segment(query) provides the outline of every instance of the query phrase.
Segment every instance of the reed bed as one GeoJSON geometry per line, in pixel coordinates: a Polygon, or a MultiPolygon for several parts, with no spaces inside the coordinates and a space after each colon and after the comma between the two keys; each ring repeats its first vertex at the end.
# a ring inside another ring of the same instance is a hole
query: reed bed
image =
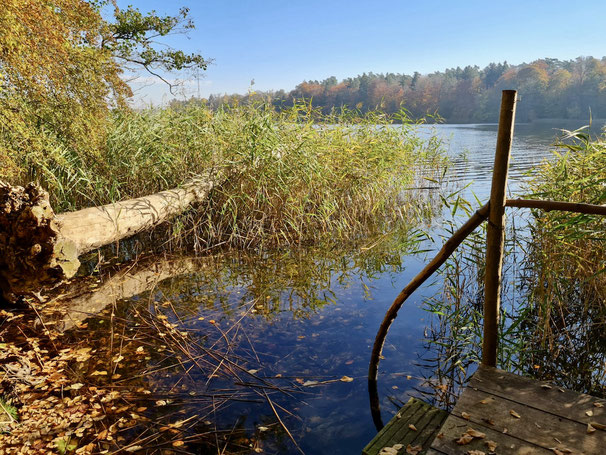
{"type": "MultiPolygon", "coordinates": [[[[529,308],[528,317],[524,324],[524,363],[540,366],[538,374],[557,378],[562,384],[578,390],[604,396],[606,392],[606,379],[602,367],[606,358],[606,345],[604,336],[606,324],[606,217],[582,215],[563,212],[547,212],[533,211],[530,230],[531,240],[525,258],[524,289],[529,308]]],[[[532,198],[603,204],[606,200],[606,135],[592,139],[585,129],[564,132],[563,143],[559,144],[556,159],[545,164],[531,184],[532,198]]]]}
{"type": "Polygon", "coordinates": [[[346,110],[324,115],[304,103],[279,112],[263,104],[230,106],[213,111],[202,105],[176,110],[119,111],[115,113],[102,152],[93,155],[50,141],[46,155],[23,156],[21,182],[37,181],[49,191],[56,211],[67,211],[145,195],[180,185],[213,169],[226,177],[206,203],[171,223],[172,245],[194,244],[201,248],[224,244],[241,247],[313,243],[321,237],[345,239],[358,237],[370,229],[387,231],[394,223],[422,218],[432,212],[428,198],[417,191],[405,191],[425,176],[432,178],[440,175],[446,161],[440,142],[434,138],[423,140],[416,135],[412,124],[403,113],[396,117],[402,124],[394,125],[395,117],[373,112],[362,117],[346,110]]]}

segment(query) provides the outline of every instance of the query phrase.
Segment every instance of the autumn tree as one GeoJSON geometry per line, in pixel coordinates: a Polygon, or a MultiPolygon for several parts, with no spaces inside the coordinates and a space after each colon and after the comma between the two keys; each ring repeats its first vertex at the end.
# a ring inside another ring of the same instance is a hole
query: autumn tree
{"type": "Polygon", "coordinates": [[[101,153],[109,112],[112,107],[125,107],[126,100],[133,94],[122,78],[124,62],[136,64],[158,75],[160,70],[178,70],[195,67],[206,69],[207,62],[198,54],[187,55],[178,50],[158,48],[155,40],[176,31],[185,31],[193,26],[185,8],[176,16],[158,16],[153,12],[144,14],[131,7],[121,11],[111,0],[4,0],[0,13],[0,179],[9,179],[15,182],[40,179],[49,160],[73,160],[83,166],[102,161],[101,153]],[[104,20],[101,13],[103,7],[113,8],[115,20],[110,22],[104,20]]]}

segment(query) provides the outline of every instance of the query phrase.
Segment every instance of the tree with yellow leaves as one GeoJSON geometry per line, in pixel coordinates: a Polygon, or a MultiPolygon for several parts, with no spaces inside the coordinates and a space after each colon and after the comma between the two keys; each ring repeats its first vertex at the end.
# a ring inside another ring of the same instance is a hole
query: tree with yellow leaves
{"type": "Polygon", "coordinates": [[[0,12],[0,179],[8,179],[18,183],[38,179],[45,168],[44,163],[51,159],[78,159],[83,167],[99,159],[111,107],[125,107],[125,102],[132,94],[129,87],[121,78],[123,64],[139,64],[148,71],[159,75],[157,69],[176,70],[191,68],[206,68],[207,62],[198,54],[187,55],[178,50],[156,50],[151,36],[164,36],[180,28],[186,30],[193,27],[186,8],[181,10],[177,16],[158,17],[154,12],[143,14],[131,7],[121,11],[114,2],[89,0],[4,0],[0,12]],[[107,6],[114,6],[114,22],[104,21],[100,10],[107,6]],[[68,156],[63,152],[68,149],[75,152],[68,156]]]}

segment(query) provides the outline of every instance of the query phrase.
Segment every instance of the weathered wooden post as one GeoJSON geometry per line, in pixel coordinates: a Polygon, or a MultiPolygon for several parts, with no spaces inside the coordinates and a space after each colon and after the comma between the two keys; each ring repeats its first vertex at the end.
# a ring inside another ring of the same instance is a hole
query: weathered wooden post
{"type": "Polygon", "coordinates": [[[510,152],[513,135],[517,92],[513,90],[503,90],[502,97],[498,133],[489,206],[489,215],[487,229],[487,240],[486,263],[484,294],[484,320],[482,365],[496,366],[498,342],[498,329],[500,306],[501,278],[504,243],[506,191],[510,152]]]}

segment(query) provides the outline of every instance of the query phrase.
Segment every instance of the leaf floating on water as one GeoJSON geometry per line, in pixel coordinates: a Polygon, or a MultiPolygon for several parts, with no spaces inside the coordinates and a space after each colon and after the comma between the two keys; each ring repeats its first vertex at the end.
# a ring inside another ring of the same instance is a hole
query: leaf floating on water
{"type": "Polygon", "coordinates": [[[413,446],[410,444],[408,444],[406,448],[406,453],[410,455],[418,455],[422,450],[422,446],[419,445],[413,446]]]}
{"type": "Polygon", "coordinates": [[[101,371],[97,370],[92,373],[91,372],[91,376],[101,376],[109,374],[106,372],[108,371],[101,371]]]}
{"type": "Polygon", "coordinates": [[[470,419],[470,415],[466,412],[462,412],[461,415],[462,418],[466,420],[469,420],[470,419]]]}
{"type": "Polygon", "coordinates": [[[124,449],[125,451],[130,453],[138,451],[143,449],[143,447],[139,445],[135,445],[124,449]]]}
{"type": "Polygon", "coordinates": [[[269,428],[264,426],[259,426],[258,429],[260,432],[264,432],[269,430],[269,428]]]}
{"type": "Polygon", "coordinates": [[[154,403],[158,406],[166,406],[167,404],[168,403],[164,400],[159,400],[154,403]]]}
{"type": "Polygon", "coordinates": [[[602,408],[604,407],[603,403],[598,402],[596,402],[592,404],[595,406],[593,407],[602,408]]]}
{"type": "Polygon", "coordinates": [[[587,410],[585,414],[590,417],[593,416],[593,411],[591,410],[588,411],[587,410]]]}
{"type": "Polygon", "coordinates": [[[318,381],[308,380],[303,383],[303,386],[311,386],[318,385],[318,381]]]}
{"type": "Polygon", "coordinates": [[[595,432],[596,430],[597,429],[590,424],[588,424],[587,427],[587,434],[591,434],[595,432]]]}
{"type": "Polygon", "coordinates": [[[551,388],[553,387],[547,384],[541,384],[541,388],[545,390],[553,389],[551,388]]]}
{"type": "Polygon", "coordinates": [[[510,415],[517,419],[519,419],[522,417],[514,410],[510,410],[510,415]]]}
{"type": "Polygon", "coordinates": [[[417,427],[416,429],[415,425],[411,424],[408,425],[409,429],[411,429],[413,431],[417,431],[417,427]]]}
{"type": "Polygon", "coordinates": [[[173,441],[172,444],[173,447],[180,447],[186,444],[185,443],[185,442],[181,440],[176,440],[178,441],[173,441]]]}
{"type": "Polygon", "coordinates": [[[353,378],[352,378],[348,376],[344,376],[339,380],[342,382],[353,382],[353,378]]]}
{"type": "Polygon", "coordinates": [[[75,383],[77,384],[72,384],[71,387],[72,390],[77,390],[81,389],[84,385],[81,383],[75,383]]]}
{"type": "Polygon", "coordinates": [[[257,369],[251,369],[247,371],[248,373],[252,375],[256,374],[259,370],[257,369]]]}

